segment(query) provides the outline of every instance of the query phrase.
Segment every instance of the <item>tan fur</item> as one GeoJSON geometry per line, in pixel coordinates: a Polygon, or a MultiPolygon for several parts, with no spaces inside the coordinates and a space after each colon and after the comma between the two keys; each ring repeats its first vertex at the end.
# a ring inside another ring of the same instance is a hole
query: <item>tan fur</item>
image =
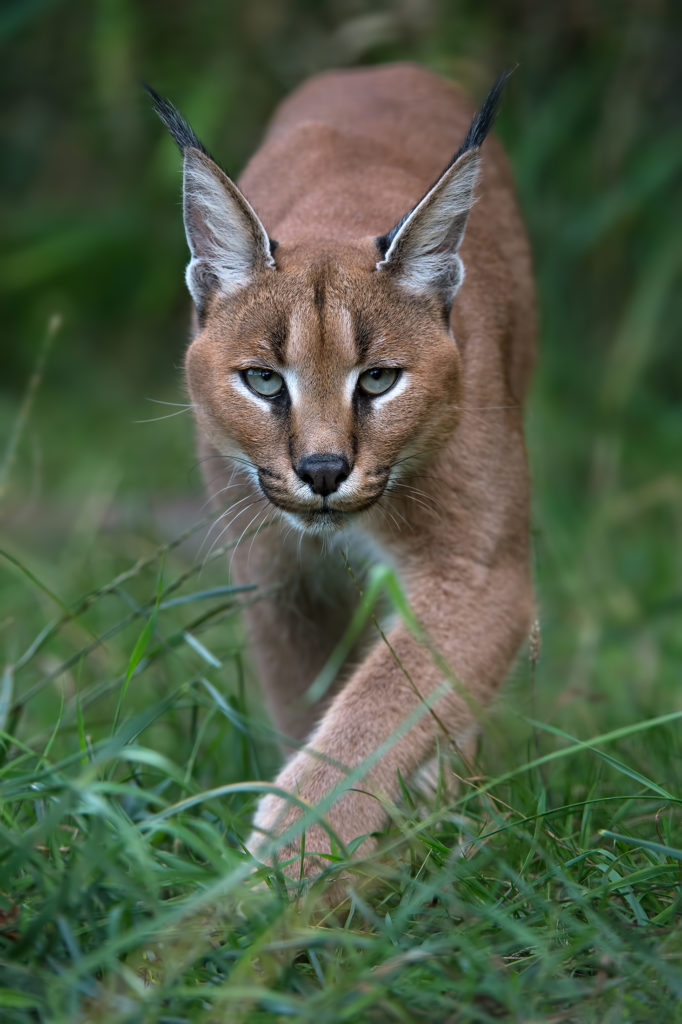
{"type": "MultiPolygon", "coordinates": [[[[504,154],[493,137],[483,143],[477,196],[460,252],[467,275],[453,302],[449,332],[438,299],[401,283],[399,274],[378,270],[375,240],[416,204],[441,173],[468,128],[474,105],[448,82],[413,66],[323,74],[304,85],[280,107],[261,147],[244,172],[240,185],[268,234],[278,242],[273,270],[257,252],[248,286],[213,294],[187,356],[187,377],[211,494],[232,485],[215,499],[220,513],[239,501],[223,520],[232,539],[271,517],[274,524],[238,546],[231,566],[235,580],[279,588],[249,608],[247,622],[253,655],[275,722],[287,735],[301,738],[319,721],[306,746],[287,761],[275,785],[314,806],[366,758],[376,763],[331,805],[325,817],[344,844],[376,831],[386,823],[385,802],[399,795],[399,774],[407,779],[432,757],[439,741],[467,744],[475,730],[476,708],[489,703],[528,631],[533,599],[529,577],[529,489],[522,426],[522,405],[533,362],[535,329],[533,289],[528,248],[504,154]],[[392,628],[388,640],[350,658],[331,696],[310,710],[302,698],[342,636],[358,597],[338,549],[352,548],[356,535],[368,536],[393,565],[430,643],[418,642],[402,622],[392,628]],[[398,394],[357,417],[348,392],[348,377],[358,370],[355,336],[360,323],[371,338],[363,367],[381,365],[402,367],[407,383],[398,394]],[[236,371],[278,364],[270,340],[277,330],[286,335],[283,371],[291,375],[293,403],[287,419],[234,383],[236,371]],[[353,473],[328,500],[336,511],[325,531],[318,525],[320,498],[310,493],[293,469],[300,458],[320,451],[345,456],[353,473]],[[472,699],[447,678],[436,650],[472,699]],[[375,751],[395,733],[397,737],[376,761],[375,751]],[[260,483],[241,459],[261,469],[260,483]],[[423,703],[442,686],[431,710],[423,703]]],[[[249,847],[256,855],[300,816],[299,805],[270,794],[258,806],[249,847]]],[[[315,824],[307,829],[305,871],[313,876],[324,864],[313,855],[330,851],[326,831],[315,824]]],[[[280,862],[297,855],[301,840],[293,838],[277,851],[280,862]]],[[[300,863],[285,869],[298,877],[300,863]]]]}

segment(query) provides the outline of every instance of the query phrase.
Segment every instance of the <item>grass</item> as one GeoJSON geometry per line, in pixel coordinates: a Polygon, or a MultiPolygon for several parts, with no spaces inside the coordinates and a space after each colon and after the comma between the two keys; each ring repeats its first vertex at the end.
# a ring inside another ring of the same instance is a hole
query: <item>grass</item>
{"type": "Polygon", "coordinates": [[[10,242],[0,281],[7,326],[0,405],[0,636],[4,650],[0,684],[0,1019],[12,1024],[310,1021],[520,1021],[633,1022],[682,1020],[682,838],[681,815],[682,514],[678,243],[680,150],[675,127],[677,58],[672,20],[635,2],[628,13],[526,4],[523,14],[473,5],[405,7],[359,0],[348,13],[332,3],[252,4],[242,19],[205,1],[172,11],[150,4],[14,4],[0,18],[5,77],[33,76],[4,112],[9,126],[2,222],[10,242]],[[273,103],[317,64],[415,58],[469,82],[480,96],[499,69],[520,60],[498,126],[512,159],[535,254],[542,327],[542,356],[527,421],[535,489],[534,551],[541,648],[536,662],[523,652],[496,705],[486,714],[478,760],[454,799],[405,792],[373,860],[359,863],[350,903],[331,914],[319,895],[344,865],[339,853],[317,887],[297,899],[268,883],[242,850],[258,788],[275,774],[279,754],[251,675],[238,610],[259,594],[229,588],[227,551],[210,550],[188,414],[162,402],[183,402],[176,375],[187,321],[179,270],[185,256],[177,212],[178,160],[138,96],[135,79],[145,76],[178,102],[231,171],[244,162],[273,103]],[[49,60],[55,89],[45,96],[43,70],[49,60]]]}
{"type": "MultiPolygon", "coordinates": [[[[581,573],[566,571],[561,538],[537,537],[544,648],[535,668],[524,654],[500,705],[488,717],[477,772],[450,803],[441,792],[425,806],[408,790],[381,842],[381,855],[360,865],[350,904],[331,914],[319,894],[344,865],[339,854],[317,886],[297,900],[269,882],[241,849],[255,798],[277,764],[274,737],[253,696],[238,623],[239,607],[259,594],[229,587],[223,548],[196,556],[205,520],[160,544],[139,512],[134,525],[104,529],[99,505],[66,530],[62,555],[22,545],[20,528],[1,552],[6,572],[0,623],[10,653],[0,687],[1,764],[0,769],[0,1007],[7,1022],[266,1021],[558,1020],[605,1021],[679,1020],[682,1004],[680,710],[675,694],[680,639],[666,602],[653,605],[634,628],[627,578],[591,593],[591,581],[627,543],[605,529],[623,502],[619,491],[606,494],[572,536],[593,559],[581,573]]],[[[13,460],[23,449],[20,430],[31,421],[26,402],[7,450],[13,460]]],[[[657,538],[651,534],[638,542],[655,555],[657,538]]],[[[33,379],[28,392],[40,408],[39,380],[33,379]]],[[[143,428],[165,433],[177,419],[143,428]]]]}

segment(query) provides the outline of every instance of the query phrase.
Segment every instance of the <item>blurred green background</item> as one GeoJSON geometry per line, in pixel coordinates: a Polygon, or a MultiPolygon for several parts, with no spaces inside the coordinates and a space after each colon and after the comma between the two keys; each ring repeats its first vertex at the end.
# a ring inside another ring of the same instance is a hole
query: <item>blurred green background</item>
{"type": "MultiPolygon", "coordinates": [[[[5,0],[0,9],[1,154],[0,165],[0,778],[0,1018],[9,1021],[133,1020],[107,1012],[101,978],[123,978],[122,952],[138,949],[204,901],[243,858],[237,845],[248,833],[253,793],[239,788],[214,800],[212,787],[271,776],[279,756],[248,673],[237,616],[239,603],[259,596],[227,592],[227,556],[202,524],[185,544],[171,543],[202,516],[203,497],[189,411],[157,402],[183,403],[182,360],[189,329],[179,156],[139,84],[143,78],[175,102],[229,173],[238,176],[278,101],[304,77],[322,68],[410,58],[463,82],[479,101],[499,71],[517,63],[497,126],[511,158],[534,253],[541,324],[541,353],[528,411],[528,443],[534,481],[534,557],[543,651],[535,671],[523,653],[487,722],[475,781],[495,779],[495,805],[466,799],[443,831],[431,822],[397,845],[394,896],[342,928],[308,961],[260,960],[271,929],[261,910],[238,918],[219,950],[172,953],[166,987],[138,983],[128,961],[124,982],[150,1009],[143,1019],[204,1020],[208,987],[231,1003],[221,1019],[271,1020],[278,1006],[302,1020],[513,1020],[672,1021],[679,998],[679,816],[664,794],[679,787],[682,752],[679,722],[650,723],[681,708],[682,618],[682,290],[680,286],[682,8],[671,0],[575,0],[562,4],[539,0],[248,0],[5,0]],[[566,731],[586,742],[613,729],[606,749],[566,752],[566,731]],[[456,854],[462,830],[487,836],[471,861],[456,854]],[[167,818],[168,833],[154,824],[156,811],[188,796],[192,807],[167,818]]],[[[284,934],[313,939],[294,902],[284,934]]]]}
{"type": "MultiPolygon", "coordinates": [[[[166,536],[191,519],[202,503],[188,415],[139,423],[174,411],[148,400],[183,402],[181,364],[188,333],[189,305],[182,278],[186,257],[180,212],[180,160],[138,83],[144,78],[176,103],[229,173],[237,176],[280,98],[308,75],[322,68],[409,58],[462,81],[479,100],[498,71],[518,62],[497,127],[510,153],[535,255],[542,330],[541,358],[529,415],[529,442],[536,492],[535,522],[538,587],[554,692],[584,693],[610,686],[646,704],[660,685],[670,695],[679,666],[682,550],[682,407],[680,250],[682,142],[678,102],[682,93],[679,6],[664,0],[558,4],[529,0],[488,4],[426,0],[252,0],[248,3],[166,0],[17,0],[4,3],[0,17],[3,140],[0,279],[3,319],[0,377],[0,499],[7,546],[74,596],[78,583],[59,551],[102,551],[102,530],[134,529],[142,550],[160,531],[166,536]],[[41,369],[47,334],[53,342],[41,369]]],[[[0,622],[10,656],[20,648],[21,617],[9,614],[0,622]]]]}

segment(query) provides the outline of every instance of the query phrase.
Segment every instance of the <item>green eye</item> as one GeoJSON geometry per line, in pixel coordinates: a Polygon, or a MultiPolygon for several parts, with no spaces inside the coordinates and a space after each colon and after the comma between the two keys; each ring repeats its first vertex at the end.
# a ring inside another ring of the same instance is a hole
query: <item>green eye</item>
{"type": "Polygon", "coordinates": [[[365,371],[361,374],[358,380],[359,387],[362,391],[371,396],[378,396],[388,391],[396,381],[400,372],[397,368],[376,367],[365,371]]]}
{"type": "Polygon", "coordinates": [[[274,398],[282,392],[284,386],[284,382],[282,376],[274,371],[263,368],[248,368],[243,375],[245,380],[249,387],[260,396],[268,398],[274,398]]]}

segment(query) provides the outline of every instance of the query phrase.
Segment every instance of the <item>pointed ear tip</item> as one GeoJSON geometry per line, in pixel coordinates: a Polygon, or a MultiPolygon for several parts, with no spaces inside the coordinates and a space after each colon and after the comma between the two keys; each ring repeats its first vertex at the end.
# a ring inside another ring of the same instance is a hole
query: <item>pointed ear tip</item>
{"type": "Polygon", "coordinates": [[[220,169],[213,159],[204,151],[196,146],[191,145],[187,145],[182,148],[183,166],[185,170],[199,169],[208,170],[214,172],[215,168],[220,169]]]}
{"type": "Polygon", "coordinates": [[[463,181],[469,178],[473,186],[479,174],[481,159],[481,146],[476,146],[468,149],[453,161],[451,165],[443,175],[441,180],[448,180],[451,182],[458,180],[463,181]]]}
{"type": "Polygon", "coordinates": [[[454,162],[453,166],[463,167],[470,163],[476,164],[480,161],[481,153],[481,145],[477,145],[469,148],[462,153],[460,157],[454,162]]]}

